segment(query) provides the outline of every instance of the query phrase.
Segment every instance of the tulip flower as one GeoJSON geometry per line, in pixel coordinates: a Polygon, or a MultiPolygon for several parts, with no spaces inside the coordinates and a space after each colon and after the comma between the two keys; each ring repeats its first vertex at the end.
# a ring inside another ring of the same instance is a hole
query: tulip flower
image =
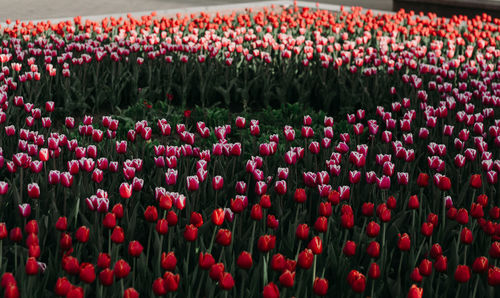
{"type": "Polygon", "coordinates": [[[263,298],[278,298],[280,297],[279,288],[272,282],[271,282],[265,286],[262,293],[263,298]]]}
{"type": "Polygon", "coordinates": [[[189,176],[186,178],[187,184],[187,189],[190,191],[194,191],[198,190],[199,186],[199,180],[197,176],[189,176]]]}
{"type": "Polygon", "coordinates": [[[460,283],[465,283],[469,281],[470,277],[470,268],[466,265],[458,265],[455,271],[454,277],[456,278],[454,279],[460,283]]]}
{"type": "Polygon", "coordinates": [[[366,277],[362,274],[356,270],[351,270],[347,276],[347,280],[351,288],[354,292],[360,293],[364,292],[366,285],[366,277]]]}
{"type": "Polygon", "coordinates": [[[414,284],[413,284],[410,289],[408,293],[408,298],[422,298],[423,296],[423,288],[420,288],[414,284]]]}
{"type": "Polygon", "coordinates": [[[251,268],[253,264],[252,255],[249,253],[245,251],[241,252],[237,259],[237,266],[242,269],[246,269],[247,270],[251,268]]]}

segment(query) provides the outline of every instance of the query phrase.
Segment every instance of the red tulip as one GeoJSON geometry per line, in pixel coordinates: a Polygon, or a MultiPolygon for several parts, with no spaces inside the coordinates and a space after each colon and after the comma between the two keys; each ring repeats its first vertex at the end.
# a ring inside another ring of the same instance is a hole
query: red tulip
{"type": "Polygon", "coordinates": [[[141,245],[139,241],[130,241],[128,247],[128,252],[130,256],[135,257],[139,257],[141,254],[143,250],[143,246],[141,245]]]}
{"type": "Polygon", "coordinates": [[[257,221],[261,220],[263,216],[262,209],[261,205],[257,204],[254,204],[252,207],[250,216],[253,220],[257,220],[257,221]]]}
{"type": "Polygon", "coordinates": [[[429,178],[430,178],[428,174],[424,173],[420,173],[417,180],[417,185],[420,187],[427,187],[429,183],[429,178]]]}
{"type": "Polygon", "coordinates": [[[442,176],[438,181],[438,188],[443,191],[447,191],[451,189],[451,181],[448,177],[444,176],[442,176]]]}
{"type": "Polygon", "coordinates": [[[38,270],[39,270],[37,262],[35,258],[31,257],[29,257],[27,261],[25,266],[25,270],[27,275],[34,275],[38,274],[38,270]]]}
{"type": "Polygon", "coordinates": [[[111,286],[113,283],[114,275],[114,271],[109,268],[106,268],[100,272],[99,275],[99,280],[102,285],[107,286],[111,286]]]}
{"type": "Polygon", "coordinates": [[[376,263],[371,263],[371,264],[369,268],[368,275],[371,279],[377,279],[379,278],[381,273],[379,265],[376,263]]]}
{"type": "Polygon", "coordinates": [[[322,278],[316,277],[316,278],[313,285],[313,291],[315,295],[322,296],[326,296],[326,295],[328,291],[328,280],[324,278],[322,278]]]}
{"type": "MultiPolygon", "coordinates": [[[[24,229],[26,234],[38,234],[39,228],[38,229],[38,224],[36,220],[31,220],[27,223],[26,224],[24,229]]],[[[0,233],[1,234],[1,230],[2,224],[5,231],[5,237],[1,238],[1,235],[0,236],[0,239],[2,239],[6,237],[7,235],[7,230],[5,226],[5,223],[1,224],[0,225],[0,233]]]]}
{"type": "Polygon", "coordinates": [[[276,253],[278,254],[274,254],[271,259],[270,264],[271,269],[275,271],[282,272],[286,267],[286,259],[282,254],[276,253]]]}
{"type": "Polygon", "coordinates": [[[220,279],[221,275],[224,273],[225,267],[223,263],[216,263],[210,267],[209,274],[209,275],[211,279],[216,281],[220,279]]]}
{"type": "Polygon", "coordinates": [[[408,298],[422,298],[423,296],[423,288],[420,288],[414,284],[413,284],[410,289],[408,293],[408,298]]]}
{"type": "Polygon", "coordinates": [[[130,272],[131,269],[130,266],[125,260],[121,259],[115,263],[114,270],[114,275],[115,275],[117,279],[119,279],[127,277],[130,272]]]}
{"type": "Polygon", "coordinates": [[[119,190],[120,196],[125,199],[127,199],[131,197],[132,195],[132,186],[129,184],[125,182],[124,182],[120,184],[119,190]]]}
{"type": "Polygon", "coordinates": [[[231,245],[230,244],[232,239],[232,235],[230,230],[225,229],[221,229],[219,230],[218,231],[215,240],[218,244],[225,246],[231,245]]]}
{"type": "Polygon", "coordinates": [[[113,213],[107,213],[104,218],[103,221],[103,226],[106,228],[110,229],[115,227],[116,225],[116,215],[113,213]]]}
{"type": "Polygon", "coordinates": [[[153,293],[157,296],[162,296],[167,294],[166,283],[164,279],[160,277],[156,279],[155,279],[152,286],[153,293]]]}
{"type": "Polygon", "coordinates": [[[205,254],[200,252],[199,259],[199,265],[202,269],[207,270],[215,263],[215,261],[213,257],[210,253],[205,253],[205,254]]]}
{"type": "Polygon", "coordinates": [[[312,265],[314,256],[312,250],[310,249],[304,249],[303,251],[299,253],[298,258],[298,264],[301,268],[305,269],[309,269],[312,265]]]}
{"type": "Polygon", "coordinates": [[[144,214],[144,218],[145,216],[146,221],[151,222],[156,222],[158,218],[158,212],[156,207],[154,206],[148,206],[145,211],[144,214]]]}
{"type": "Polygon", "coordinates": [[[473,241],[473,237],[472,233],[468,228],[464,227],[461,232],[460,237],[461,242],[465,244],[471,244],[473,241]]]}
{"type": "Polygon", "coordinates": [[[195,241],[198,235],[198,227],[197,229],[194,225],[190,224],[191,225],[187,225],[184,232],[184,237],[186,241],[193,242],[195,241]]]}
{"type": "Polygon", "coordinates": [[[421,229],[421,233],[425,236],[430,237],[432,235],[433,231],[433,227],[434,227],[432,223],[424,222],[422,225],[421,229]]]}
{"type": "Polygon", "coordinates": [[[456,221],[460,224],[465,225],[467,224],[469,220],[469,216],[467,210],[463,208],[459,209],[457,214],[456,217],[456,221]]]}
{"type": "Polygon", "coordinates": [[[273,229],[273,230],[277,230],[279,226],[279,222],[274,215],[269,214],[267,217],[266,222],[267,227],[273,229]]]}
{"type": "Polygon", "coordinates": [[[119,226],[115,226],[115,227],[112,232],[111,237],[111,241],[114,243],[123,243],[125,239],[125,237],[123,229],[119,226]]]}
{"type": "Polygon", "coordinates": [[[264,235],[259,237],[257,245],[258,249],[263,252],[267,252],[273,249],[274,249],[276,241],[276,236],[272,235],[264,235]]]}
{"type": "Polygon", "coordinates": [[[421,275],[418,267],[416,267],[412,272],[410,275],[410,279],[415,282],[421,282],[423,279],[422,275],[421,275]]]}
{"type": "Polygon", "coordinates": [[[230,290],[234,287],[235,283],[233,278],[231,274],[227,272],[223,272],[220,276],[219,283],[220,288],[224,290],[230,290]]]}
{"type": "Polygon", "coordinates": [[[80,271],[80,266],[78,261],[75,257],[69,256],[67,256],[63,258],[62,262],[62,266],[65,271],[69,274],[71,275],[75,275],[79,273],[80,271]]]}
{"type": "Polygon", "coordinates": [[[244,251],[242,252],[241,252],[237,259],[237,266],[243,269],[247,269],[246,270],[251,268],[253,264],[252,255],[248,252],[244,251]]]}
{"type": "Polygon", "coordinates": [[[124,291],[123,296],[123,298],[139,298],[139,293],[133,288],[128,288],[124,291]]]}
{"type": "Polygon", "coordinates": [[[83,298],[84,296],[84,291],[82,287],[73,286],[69,291],[66,296],[66,297],[83,298]]]}
{"type": "Polygon", "coordinates": [[[456,278],[454,279],[460,283],[464,283],[469,281],[470,277],[470,268],[466,265],[458,265],[456,269],[454,277],[456,278]]]}
{"type": "Polygon", "coordinates": [[[420,264],[418,268],[419,268],[420,275],[421,274],[425,276],[429,276],[432,272],[432,263],[431,261],[427,259],[423,259],[420,264]]]}
{"type": "Polygon", "coordinates": [[[174,275],[174,274],[168,271],[163,275],[163,277],[165,280],[166,285],[168,293],[169,292],[173,292],[177,291],[180,279],[180,277],[178,274],[174,275]]]}
{"type": "Polygon", "coordinates": [[[95,270],[93,265],[89,263],[83,263],[80,265],[80,269],[79,276],[80,280],[88,284],[93,283],[96,278],[95,270]]]}
{"type": "Polygon", "coordinates": [[[341,224],[343,228],[349,229],[353,228],[354,224],[354,215],[351,213],[341,214],[341,224]]]}
{"type": "Polygon", "coordinates": [[[86,243],[89,239],[89,235],[90,231],[86,226],[82,226],[78,228],[75,234],[75,238],[78,239],[76,240],[82,243],[86,243]]]}
{"type": "Polygon", "coordinates": [[[265,286],[262,294],[263,298],[279,298],[280,296],[279,290],[277,286],[272,282],[271,282],[265,286]]]}
{"type": "Polygon", "coordinates": [[[446,272],[447,270],[447,257],[442,255],[440,255],[436,257],[436,262],[435,260],[434,266],[437,272],[446,272]]]}
{"type": "Polygon", "coordinates": [[[470,181],[470,186],[477,189],[482,187],[482,180],[481,175],[477,174],[475,174],[471,176],[470,181]]]}
{"type": "Polygon", "coordinates": [[[356,270],[351,270],[347,276],[347,280],[351,288],[354,292],[360,293],[364,292],[366,285],[366,277],[362,274],[356,270]]]}
{"type": "Polygon", "coordinates": [[[316,236],[312,238],[308,245],[308,248],[312,250],[313,254],[318,255],[316,254],[321,254],[323,250],[323,246],[321,238],[317,236],[316,236]]]}
{"type": "Polygon", "coordinates": [[[496,286],[500,285],[500,268],[493,266],[488,269],[488,285],[492,286],[496,286]]]}
{"type": "Polygon", "coordinates": [[[292,272],[288,270],[285,270],[280,276],[279,278],[280,284],[284,286],[284,287],[291,288],[294,286],[295,274],[295,272],[292,272]]]}
{"type": "Polygon", "coordinates": [[[378,258],[380,255],[380,245],[377,241],[373,241],[369,243],[366,250],[367,254],[372,258],[378,258]]]}
{"type": "Polygon", "coordinates": [[[476,258],[472,266],[472,270],[477,273],[482,273],[487,271],[488,269],[488,260],[486,257],[482,256],[477,258],[476,258]]]}
{"type": "Polygon", "coordinates": [[[67,294],[70,290],[72,286],[68,279],[65,277],[59,277],[57,281],[54,289],[54,293],[58,296],[66,296],[67,294]]]}
{"type": "Polygon", "coordinates": [[[369,237],[373,237],[371,238],[377,237],[380,231],[380,225],[377,223],[373,221],[370,221],[366,227],[366,233],[369,237]]]}
{"type": "Polygon", "coordinates": [[[305,202],[307,198],[306,194],[305,189],[299,188],[295,190],[294,197],[294,201],[298,203],[303,203],[305,202]]]}
{"type": "Polygon", "coordinates": [[[408,208],[411,209],[418,209],[420,204],[419,205],[419,200],[417,196],[418,195],[414,195],[412,196],[411,196],[408,202],[408,208]]]}
{"type": "Polygon", "coordinates": [[[496,241],[492,243],[489,250],[489,253],[492,258],[500,258],[500,242],[496,241]]]}
{"type": "Polygon", "coordinates": [[[353,241],[347,240],[343,248],[343,252],[345,256],[350,257],[350,256],[354,256],[356,251],[356,243],[353,241]]]}
{"type": "Polygon", "coordinates": [[[72,248],[72,240],[71,236],[67,233],[62,233],[60,239],[60,246],[63,251],[68,250],[71,248],[72,248]]]}
{"type": "Polygon", "coordinates": [[[98,257],[97,264],[98,267],[102,269],[106,268],[110,268],[109,267],[111,263],[111,258],[109,254],[100,252],[98,257]]]}
{"type": "Polygon", "coordinates": [[[157,232],[161,235],[163,235],[167,234],[168,230],[168,221],[165,219],[159,219],[157,222],[156,226],[155,228],[157,232]]]}

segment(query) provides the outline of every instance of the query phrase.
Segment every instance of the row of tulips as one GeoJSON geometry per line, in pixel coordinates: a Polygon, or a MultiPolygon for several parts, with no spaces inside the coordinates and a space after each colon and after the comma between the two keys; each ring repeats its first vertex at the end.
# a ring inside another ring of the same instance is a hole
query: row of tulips
{"type": "Polygon", "coordinates": [[[433,15],[426,17],[402,13],[378,16],[356,9],[335,13],[294,7],[248,14],[167,19],[146,16],[141,20],[114,20],[96,24],[78,19],[55,27],[45,24],[27,30],[30,24],[4,28],[0,77],[0,282],[5,297],[34,296],[98,297],[119,296],[222,296],[265,297],[354,295],[387,296],[495,296],[500,280],[500,211],[498,189],[500,138],[499,101],[498,20],[489,17],[440,19],[433,15]],[[261,98],[279,95],[283,103],[280,110],[250,112],[249,90],[273,79],[296,85],[285,75],[309,77],[296,88],[324,105],[336,83],[347,86],[342,96],[345,106],[333,115],[327,112],[341,101],[318,112],[303,104],[287,105],[289,85],[254,92],[261,98]],[[208,90],[214,86],[221,93],[227,109],[203,108],[219,101],[208,90]],[[90,104],[101,114],[80,116],[68,112],[90,104]],[[125,111],[113,115],[104,107],[120,103],[125,111]],[[217,84],[206,78],[208,73],[226,78],[217,84]],[[201,104],[192,111],[182,107],[187,104],[201,104]],[[322,84],[325,89],[316,95],[315,84],[322,84]],[[232,104],[239,104],[236,115],[229,110],[232,104]]]}
{"type": "Polygon", "coordinates": [[[302,8],[292,6],[245,13],[211,16],[205,13],[190,16],[160,17],[154,13],[139,20],[134,18],[105,19],[100,22],[83,21],[80,17],[56,24],[41,22],[37,24],[16,22],[2,28],[4,37],[0,46],[1,78],[16,95],[28,98],[32,103],[42,105],[47,98],[58,102],[56,113],[60,117],[80,111],[119,110],[138,103],[161,108],[168,106],[168,100],[183,106],[223,104],[237,110],[272,106],[277,107],[290,101],[303,103],[341,117],[352,107],[374,111],[377,105],[391,105],[390,86],[399,85],[404,74],[421,98],[427,96],[422,84],[433,85],[432,89],[449,92],[452,85],[462,90],[484,71],[492,71],[496,66],[500,51],[496,48],[500,39],[498,32],[500,21],[485,15],[470,19],[464,16],[445,19],[432,14],[426,16],[401,11],[396,14],[376,14],[356,8],[335,12],[302,8]]]}

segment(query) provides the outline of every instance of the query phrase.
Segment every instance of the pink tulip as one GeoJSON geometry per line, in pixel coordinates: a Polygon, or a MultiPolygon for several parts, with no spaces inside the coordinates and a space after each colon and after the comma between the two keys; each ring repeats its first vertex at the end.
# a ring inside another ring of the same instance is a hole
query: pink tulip
{"type": "Polygon", "coordinates": [[[37,183],[31,183],[27,185],[28,196],[33,199],[38,199],[40,195],[40,189],[37,183]]]}
{"type": "Polygon", "coordinates": [[[5,195],[8,191],[9,188],[9,184],[8,183],[4,181],[0,181],[0,195],[5,195]]]}
{"type": "Polygon", "coordinates": [[[384,175],[380,178],[377,177],[377,184],[379,188],[385,190],[383,189],[388,189],[390,188],[391,182],[390,177],[384,175]]]}
{"type": "Polygon", "coordinates": [[[167,185],[174,185],[177,183],[178,171],[169,168],[165,174],[165,180],[167,185]]]}
{"type": "Polygon", "coordinates": [[[276,181],[275,184],[274,188],[275,192],[279,195],[282,195],[286,194],[287,190],[287,186],[286,181],[282,180],[278,180],[280,181],[276,181]]]}
{"type": "Polygon", "coordinates": [[[29,217],[31,213],[31,208],[30,204],[26,203],[24,204],[18,205],[18,209],[21,216],[25,218],[29,217]]]}
{"type": "Polygon", "coordinates": [[[186,177],[187,187],[188,191],[195,191],[199,189],[199,178],[196,176],[188,176],[186,177]]]}
{"type": "Polygon", "coordinates": [[[212,180],[212,188],[215,190],[219,190],[223,188],[224,180],[222,176],[214,176],[212,180]]]}
{"type": "Polygon", "coordinates": [[[266,193],[267,191],[267,184],[263,181],[257,181],[255,185],[255,193],[258,195],[262,195],[266,193]]]}

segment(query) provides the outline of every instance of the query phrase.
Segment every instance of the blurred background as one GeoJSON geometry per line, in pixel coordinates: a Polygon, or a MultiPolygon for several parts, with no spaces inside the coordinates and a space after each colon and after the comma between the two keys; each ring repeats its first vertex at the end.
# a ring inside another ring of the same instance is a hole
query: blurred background
{"type": "MultiPolygon", "coordinates": [[[[7,19],[16,20],[39,20],[80,16],[115,14],[134,12],[147,12],[171,9],[230,4],[238,4],[252,2],[251,0],[138,0],[40,0],[0,0],[0,24],[7,19]]],[[[320,0],[324,4],[333,4],[351,6],[360,6],[367,8],[388,11],[396,11],[400,9],[429,12],[435,12],[439,15],[448,17],[454,14],[461,14],[474,15],[486,12],[493,16],[499,17],[500,0],[320,0]]],[[[305,1],[309,2],[316,3],[316,1],[305,1]]],[[[254,2],[263,2],[257,0],[254,2]]]]}

